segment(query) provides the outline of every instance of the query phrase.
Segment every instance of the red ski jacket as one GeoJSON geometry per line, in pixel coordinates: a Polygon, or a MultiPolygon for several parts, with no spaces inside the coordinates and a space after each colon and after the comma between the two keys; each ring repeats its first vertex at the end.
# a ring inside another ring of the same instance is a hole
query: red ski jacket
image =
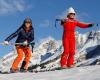
{"type": "Polygon", "coordinates": [[[70,37],[74,37],[75,28],[78,26],[78,27],[82,28],[86,28],[90,25],[86,23],[82,23],[76,20],[74,20],[66,19],[65,23],[63,25],[64,30],[63,37],[67,36],[70,37]]]}

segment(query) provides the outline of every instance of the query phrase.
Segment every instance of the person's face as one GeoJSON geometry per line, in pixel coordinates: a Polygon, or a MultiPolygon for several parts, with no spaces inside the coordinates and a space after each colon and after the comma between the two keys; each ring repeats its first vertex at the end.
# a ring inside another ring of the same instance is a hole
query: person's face
{"type": "Polygon", "coordinates": [[[29,22],[25,22],[25,26],[26,28],[30,28],[31,27],[31,23],[29,22]]]}
{"type": "Polygon", "coordinates": [[[75,14],[74,13],[70,13],[69,16],[70,19],[75,19],[75,14]]]}

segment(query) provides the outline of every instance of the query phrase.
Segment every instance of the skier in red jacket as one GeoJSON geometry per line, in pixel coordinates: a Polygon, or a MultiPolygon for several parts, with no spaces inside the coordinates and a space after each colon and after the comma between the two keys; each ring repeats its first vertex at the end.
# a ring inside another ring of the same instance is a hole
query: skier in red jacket
{"type": "Polygon", "coordinates": [[[94,24],[82,23],[76,20],[75,21],[75,16],[76,14],[73,8],[71,6],[68,10],[67,17],[67,19],[61,20],[61,25],[62,25],[64,29],[62,41],[64,49],[64,52],[62,54],[60,64],[61,62],[61,68],[70,68],[74,67],[74,61],[75,47],[75,33],[74,35],[76,26],[80,27],[81,28],[86,28],[94,26],[94,24]]]}

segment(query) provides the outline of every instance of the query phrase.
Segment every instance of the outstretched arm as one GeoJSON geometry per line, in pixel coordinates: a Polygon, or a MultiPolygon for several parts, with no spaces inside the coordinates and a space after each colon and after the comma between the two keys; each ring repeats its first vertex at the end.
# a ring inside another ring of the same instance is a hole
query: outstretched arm
{"type": "Polygon", "coordinates": [[[86,23],[78,22],[77,21],[77,26],[81,28],[87,28],[91,26],[93,25],[91,25],[86,23]]]}
{"type": "Polygon", "coordinates": [[[21,30],[21,26],[18,30],[17,28],[17,31],[13,33],[5,39],[5,41],[9,41],[17,36],[21,30]]]}

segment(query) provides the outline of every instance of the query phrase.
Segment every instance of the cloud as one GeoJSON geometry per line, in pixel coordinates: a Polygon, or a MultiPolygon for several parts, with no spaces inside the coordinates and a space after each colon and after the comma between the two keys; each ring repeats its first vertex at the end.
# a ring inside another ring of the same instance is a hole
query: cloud
{"type": "Polygon", "coordinates": [[[0,15],[12,13],[17,12],[22,12],[28,8],[29,7],[25,2],[24,0],[0,0],[0,15]]]}
{"type": "Polygon", "coordinates": [[[49,27],[50,25],[50,21],[49,20],[45,20],[41,23],[40,24],[39,26],[42,27],[49,27]]]}

